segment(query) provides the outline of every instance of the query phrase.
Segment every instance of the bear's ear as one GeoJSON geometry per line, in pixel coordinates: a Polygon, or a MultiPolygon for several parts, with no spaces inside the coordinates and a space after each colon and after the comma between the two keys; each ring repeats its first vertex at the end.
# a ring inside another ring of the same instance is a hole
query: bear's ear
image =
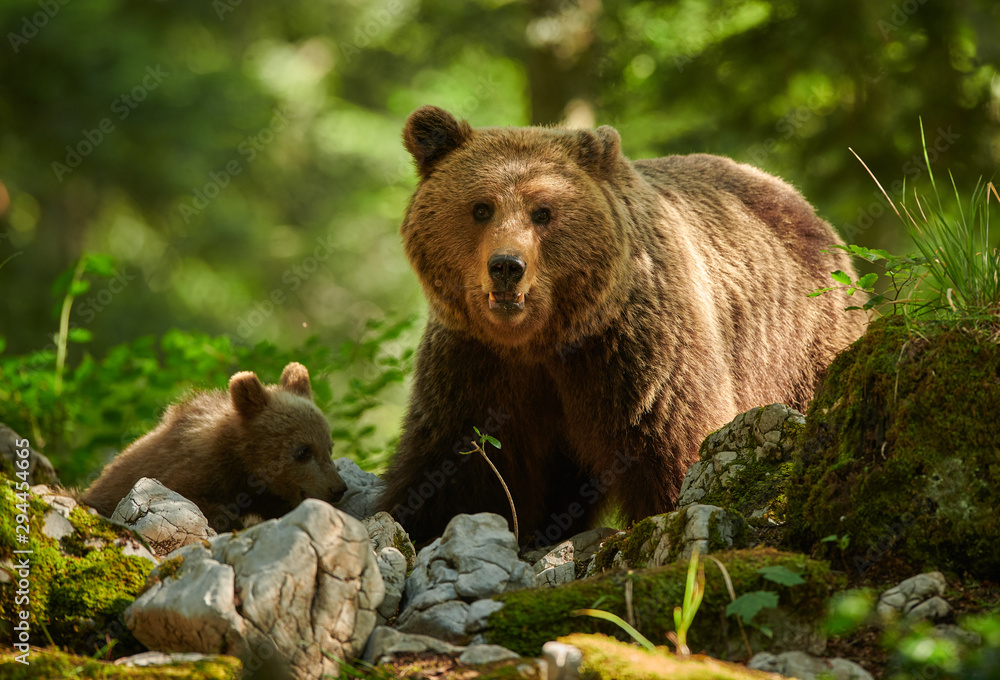
{"type": "Polygon", "coordinates": [[[434,106],[424,106],[412,113],[407,120],[403,133],[404,145],[414,158],[420,178],[428,177],[436,163],[447,154],[461,146],[472,135],[472,129],[466,121],[457,121],[449,112],[434,106]]]}
{"type": "Polygon", "coordinates": [[[269,399],[265,388],[256,375],[248,370],[234,374],[229,382],[229,391],[232,404],[238,413],[245,418],[250,418],[260,413],[266,408],[269,399]]]}
{"type": "Polygon", "coordinates": [[[581,130],[577,132],[574,141],[577,161],[582,168],[596,174],[600,174],[612,168],[621,156],[620,137],[617,131],[610,126],[605,125],[593,130],[581,130]]]}
{"type": "Polygon", "coordinates": [[[280,381],[281,386],[284,390],[312,400],[311,386],[308,371],[302,364],[295,362],[291,362],[283,370],[280,381]]]}

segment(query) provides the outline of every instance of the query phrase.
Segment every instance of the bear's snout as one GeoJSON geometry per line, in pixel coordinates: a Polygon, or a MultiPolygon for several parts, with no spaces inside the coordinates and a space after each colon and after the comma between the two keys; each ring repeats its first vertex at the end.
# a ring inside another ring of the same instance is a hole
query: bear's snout
{"type": "Polygon", "coordinates": [[[513,288],[522,278],[525,272],[526,266],[524,261],[519,255],[511,253],[496,252],[488,259],[487,266],[490,277],[501,291],[507,291],[513,288]]]}

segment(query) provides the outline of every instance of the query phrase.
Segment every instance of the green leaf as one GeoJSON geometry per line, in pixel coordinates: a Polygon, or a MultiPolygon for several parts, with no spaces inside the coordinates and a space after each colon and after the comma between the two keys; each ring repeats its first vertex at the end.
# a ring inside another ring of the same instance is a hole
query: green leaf
{"type": "Polygon", "coordinates": [[[473,426],[475,427],[473,428],[476,434],[476,435],[481,437],[483,436],[478,427],[473,426]]]}
{"type": "Polygon", "coordinates": [[[85,280],[81,280],[77,281],[73,281],[70,286],[69,291],[69,295],[77,297],[88,292],[91,286],[90,282],[85,280]]]}
{"type": "Polygon", "coordinates": [[[797,585],[805,583],[805,581],[798,572],[793,571],[781,565],[775,565],[771,566],[767,566],[757,569],[757,573],[761,574],[767,579],[780,585],[791,586],[797,585]]]}
{"type": "Polygon", "coordinates": [[[863,309],[868,310],[872,308],[877,305],[881,304],[885,299],[885,295],[876,295],[871,298],[864,304],[863,309]]]}
{"type": "Polygon", "coordinates": [[[773,630],[769,627],[765,625],[758,626],[759,631],[769,638],[773,638],[773,630]]]}
{"type": "Polygon", "coordinates": [[[74,328],[69,329],[67,337],[68,337],[69,341],[80,343],[90,342],[93,338],[92,332],[87,329],[81,328],[74,328]]]}
{"type": "Polygon", "coordinates": [[[585,615],[614,623],[627,633],[639,644],[648,650],[652,652],[655,648],[651,642],[632,626],[616,615],[602,610],[592,609],[579,609],[570,613],[575,616],[585,615]]]}
{"type": "Polygon", "coordinates": [[[843,285],[850,286],[852,282],[850,276],[841,270],[837,270],[833,272],[832,271],[831,276],[837,283],[841,283],[843,285]]]}
{"type": "Polygon", "coordinates": [[[836,534],[832,534],[820,539],[820,542],[833,542],[838,540],[838,535],[836,534]]]}
{"type": "Polygon", "coordinates": [[[85,272],[104,277],[110,277],[115,275],[115,261],[112,256],[104,254],[93,254],[86,256],[85,272]]]}
{"type": "Polygon", "coordinates": [[[765,608],[776,608],[778,604],[778,597],[777,593],[766,591],[754,591],[742,595],[738,598],[727,605],[725,613],[727,616],[734,615],[739,616],[744,623],[750,624],[759,611],[765,608]]]}
{"type": "Polygon", "coordinates": [[[871,272],[862,276],[856,283],[857,287],[864,289],[870,289],[878,279],[878,273],[871,272]]]}
{"type": "Polygon", "coordinates": [[[495,448],[500,449],[501,445],[499,441],[495,438],[489,435],[485,435],[485,439],[488,443],[492,444],[495,448]]]}

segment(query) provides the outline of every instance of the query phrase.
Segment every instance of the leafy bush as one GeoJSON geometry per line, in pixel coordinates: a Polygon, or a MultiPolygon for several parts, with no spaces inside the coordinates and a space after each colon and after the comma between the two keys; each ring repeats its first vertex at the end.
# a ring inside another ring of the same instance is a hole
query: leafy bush
{"type": "Polygon", "coordinates": [[[194,331],[171,330],[158,339],[148,335],[112,348],[100,359],[85,352],[75,365],[65,364],[69,343],[84,344],[91,339],[87,330],[68,328],[69,311],[75,298],[85,293],[94,277],[109,276],[115,269],[107,256],[86,256],[54,284],[60,327],[51,346],[24,356],[0,356],[0,419],[49,456],[65,484],[82,484],[94,478],[109,457],[155,426],[167,405],[193,389],[224,388],[231,374],[239,370],[255,370],[264,382],[276,382],[285,364],[296,360],[310,369],[315,401],[334,424],[335,456],[350,456],[368,470],[381,464],[395,445],[394,435],[379,432],[365,415],[381,405],[386,389],[402,382],[412,367],[412,349],[399,349],[401,337],[414,326],[413,317],[397,321],[369,321],[360,338],[332,348],[315,336],[299,347],[287,351],[265,341],[253,346],[234,345],[227,336],[214,337],[194,331]]]}
{"type": "Polygon", "coordinates": [[[971,192],[965,206],[953,176],[948,172],[953,196],[945,201],[930,167],[922,123],[921,136],[931,189],[930,198],[921,197],[914,189],[912,206],[907,206],[904,198],[898,208],[873,175],[874,180],[912,238],[918,252],[908,256],[897,256],[883,250],[854,245],[834,246],[883,268],[884,275],[873,272],[854,280],[843,271],[832,272],[832,277],[838,285],[813,291],[813,296],[835,289],[845,290],[850,296],[861,290],[872,295],[862,306],[848,308],[883,311],[887,307],[908,319],[925,318],[978,323],[982,322],[994,328],[1000,327],[1000,249],[995,245],[1000,228],[991,229],[991,195],[1000,209],[1000,195],[993,183],[979,180],[971,192]],[[881,293],[876,291],[876,282],[883,281],[881,293]]]}

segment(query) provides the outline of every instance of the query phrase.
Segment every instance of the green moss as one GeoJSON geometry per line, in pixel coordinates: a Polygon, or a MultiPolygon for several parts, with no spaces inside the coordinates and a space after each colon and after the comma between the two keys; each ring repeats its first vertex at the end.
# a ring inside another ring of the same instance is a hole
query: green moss
{"type": "Polygon", "coordinates": [[[407,568],[407,573],[412,570],[415,561],[416,555],[414,548],[406,533],[402,529],[398,529],[393,538],[393,544],[402,554],[406,560],[407,568]]]}
{"type": "Polygon", "coordinates": [[[140,648],[121,621],[121,614],[141,590],[152,565],[147,559],[126,555],[112,542],[121,538],[136,541],[131,531],[76,508],[69,517],[76,532],[59,543],[41,533],[45,515],[49,510],[41,500],[31,496],[28,517],[30,531],[27,544],[18,543],[15,525],[18,499],[8,480],[0,478],[0,560],[16,563],[23,558],[30,563],[29,574],[28,603],[16,602],[19,588],[13,583],[0,584],[0,629],[6,639],[11,639],[11,622],[21,609],[28,609],[32,643],[40,644],[48,639],[71,650],[89,654],[106,644],[109,638],[119,640],[115,651],[127,654],[140,648]],[[30,549],[30,554],[14,555],[13,550],[30,549]]]}
{"type": "Polygon", "coordinates": [[[618,534],[608,539],[595,554],[594,558],[596,568],[600,571],[605,571],[614,568],[614,559],[620,552],[627,565],[639,565],[644,563],[648,557],[645,553],[644,549],[657,528],[653,518],[647,518],[637,523],[624,534],[618,534]]]}
{"type": "Polygon", "coordinates": [[[28,658],[29,666],[18,662],[14,654],[8,653],[0,654],[0,676],[8,680],[47,680],[57,678],[140,678],[144,680],[236,680],[241,677],[241,665],[238,659],[226,656],[217,656],[190,663],[179,663],[162,666],[129,668],[66,653],[56,650],[32,650],[28,658]]]}
{"type": "MultiPolygon", "coordinates": [[[[575,632],[600,632],[627,639],[624,633],[611,624],[588,617],[570,615],[576,609],[596,608],[611,612],[627,619],[625,591],[627,582],[632,582],[632,607],[638,630],[655,642],[664,641],[666,632],[674,630],[673,608],[682,603],[688,564],[673,563],[665,566],[641,571],[616,572],[603,577],[587,579],[553,589],[517,591],[496,597],[506,605],[490,617],[488,635],[490,642],[505,646],[524,656],[537,656],[544,642],[575,632]]],[[[831,574],[826,563],[771,549],[754,549],[717,554],[728,569],[738,596],[755,590],[769,590],[779,593],[779,610],[760,620],[775,629],[775,640],[768,640],[755,630],[748,630],[754,648],[779,649],[784,643],[803,645],[802,634],[815,635],[819,628],[815,620],[823,616],[823,601],[845,582],[842,576],[831,574]],[[806,584],[784,588],[767,580],[755,570],[767,565],[781,565],[803,574],[806,584]]],[[[689,635],[691,647],[722,657],[739,653],[743,646],[735,621],[725,616],[725,608],[731,600],[722,575],[712,562],[706,562],[706,593],[689,635]]]]}
{"type": "Polygon", "coordinates": [[[559,640],[579,648],[583,655],[580,671],[582,677],[598,680],[671,680],[682,678],[686,680],[743,680],[774,677],[770,675],[748,670],[744,667],[701,655],[682,657],[675,656],[666,647],[658,647],[651,652],[602,635],[572,634],[559,640]]]}
{"type": "MultiPolygon", "coordinates": [[[[891,553],[901,556],[914,569],[940,568],[986,576],[1000,571],[1000,551],[995,550],[1000,530],[1000,417],[1000,347],[981,334],[942,325],[924,324],[908,329],[901,319],[889,317],[875,322],[863,338],[833,362],[811,405],[788,491],[791,541],[801,549],[811,549],[819,539],[830,534],[849,535],[848,557],[861,574],[891,553]]],[[[831,549],[832,544],[819,544],[816,549],[831,549]]]]}

